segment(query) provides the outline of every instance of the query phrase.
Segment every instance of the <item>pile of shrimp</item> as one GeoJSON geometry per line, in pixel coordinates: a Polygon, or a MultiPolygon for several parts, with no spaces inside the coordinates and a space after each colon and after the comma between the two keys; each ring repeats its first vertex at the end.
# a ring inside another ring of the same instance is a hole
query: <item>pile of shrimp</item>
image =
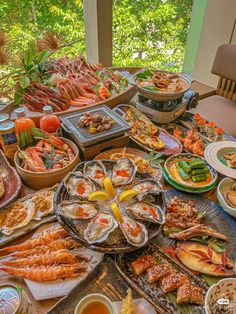
{"type": "Polygon", "coordinates": [[[0,269],[12,275],[40,282],[44,281],[48,281],[83,276],[87,271],[89,263],[89,258],[81,254],[78,250],[81,246],[78,242],[69,237],[66,231],[60,227],[53,229],[49,229],[40,233],[26,241],[19,244],[3,248],[0,251],[1,255],[4,255],[4,261],[0,261],[0,269]]]}
{"type": "Polygon", "coordinates": [[[174,129],[173,134],[175,138],[176,138],[184,145],[185,149],[192,153],[196,154],[202,157],[204,157],[204,153],[205,145],[202,139],[199,135],[194,129],[190,129],[186,135],[178,126],[174,129]]]}

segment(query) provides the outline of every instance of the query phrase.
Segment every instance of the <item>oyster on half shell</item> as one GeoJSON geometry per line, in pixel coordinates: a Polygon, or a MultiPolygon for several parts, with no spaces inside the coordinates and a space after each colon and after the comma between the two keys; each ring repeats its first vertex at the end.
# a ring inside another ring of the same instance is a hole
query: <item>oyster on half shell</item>
{"type": "Polygon", "coordinates": [[[95,191],[95,187],[93,183],[87,176],[83,175],[79,172],[73,172],[69,174],[64,181],[64,184],[68,193],[71,197],[75,197],[83,200],[87,198],[91,193],[95,191]]]}
{"type": "Polygon", "coordinates": [[[124,222],[120,223],[120,227],[128,243],[136,247],[140,247],[146,244],[148,240],[148,233],[147,229],[145,225],[138,222],[131,218],[127,216],[123,216],[123,221],[124,222]]]}
{"type": "Polygon", "coordinates": [[[32,201],[32,199],[30,199],[23,201],[19,201],[13,204],[13,205],[7,215],[2,226],[1,231],[4,234],[9,235],[15,231],[15,230],[24,226],[28,224],[32,219],[34,215],[35,211],[35,205],[32,201]]]}
{"type": "Polygon", "coordinates": [[[135,164],[131,159],[127,158],[122,158],[115,161],[112,171],[112,181],[115,186],[125,185],[131,182],[133,179],[135,175],[137,170],[137,166],[135,164]]]}
{"type": "Polygon", "coordinates": [[[83,201],[75,200],[71,200],[73,201],[63,201],[59,204],[58,208],[58,212],[63,216],[68,218],[84,220],[92,218],[96,215],[98,211],[97,210],[94,203],[83,201]]]}
{"type": "Polygon", "coordinates": [[[89,161],[85,163],[83,172],[86,175],[90,178],[100,186],[103,187],[103,181],[107,174],[106,173],[106,169],[101,161],[100,161],[92,160],[94,161],[89,161]]]}
{"type": "Polygon", "coordinates": [[[151,194],[159,195],[162,191],[162,190],[159,184],[153,179],[144,179],[133,186],[133,189],[138,191],[139,193],[139,195],[137,197],[138,200],[142,200],[146,195],[151,194]]]}
{"type": "Polygon", "coordinates": [[[32,202],[34,203],[35,207],[35,211],[33,219],[35,220],[39,220],[43,217],[53,213],[54,209],[53,199],[54,197],[55,192],[53,191],[48,191],[50,190],[46,191],[42,191],[35,194],[32,198],[32,202]]]}
{"type": "Polygon", "coordinates": [[[101,213],[97,214],[87,226],[84,232],[84,237],[89,244],[95,243],[99,243],[103,242],[107,240],[110,233],[118,227],[118,224],[112,215],[109,214],[104,212],[99,212],[101,213]]]}
{"type": "Polygon", "coordinates": [[[127,207],[127,208],[133,217],[139,220],[148,221],[152,222],[153,223],[164,224],[165,222],[165,215],[162,210],[160,206],[156,205],[146,202],[137,202],[127,207]]]}

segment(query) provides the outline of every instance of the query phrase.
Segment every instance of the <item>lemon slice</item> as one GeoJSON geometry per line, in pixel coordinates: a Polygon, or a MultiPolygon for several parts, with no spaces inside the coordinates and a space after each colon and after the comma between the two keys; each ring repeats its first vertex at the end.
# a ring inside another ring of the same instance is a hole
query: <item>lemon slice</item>
{"type": "Polygon", "coordinates": [[[91,201],[107,201],[109,200],[109,196],[106,192],[102,191],[94,191],[96,192],[92,192],[88,197],[88,200],[91,201]]]}
{"type": "Polygon", "coordinates": [[[114,188],[110,177],[108,176],[104,178],[103,184],[106,192],[113,197],[115,197],[116,193],[114,188]]]}
{"type": "Polygon", "coordinates": [[[117,220],[121,223],[123,222],[123,218],[121,213],[119,209],[117,204],[114,202],[112,203],[110,204],[112,205],[110,205],[113,212],[117,220]]]}
{"type": "Polygon", "coordinates": [[[136,190],[131,189],[129,190],[123,191],[119,196],[119,202],[125,202],[130,200],[134,197],[140,193],[136,190]]]}

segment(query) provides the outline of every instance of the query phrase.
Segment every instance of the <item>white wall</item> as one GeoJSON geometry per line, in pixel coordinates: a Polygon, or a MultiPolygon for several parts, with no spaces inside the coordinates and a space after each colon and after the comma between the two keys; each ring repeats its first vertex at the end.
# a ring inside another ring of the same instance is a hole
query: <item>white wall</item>
{"type": "MultiPolygon", "coordinates": [[[[218,80],[217,76],[211,74],[211,69],[216,51],[219,46],[224,43],[229,43],[230,38],[233,28],[234,23],[236,16],[236,0],[207,0],[204,19],[203,20],[202,29],[200,35],[199,43],[195,57],[192,74],[195,79],[214,87],[216,86],[218,80]]],[[[236,29],[234,32],[232,43],[236,43],[236,29]]],[[[186,54],[192,49],[186,49],[186,54]]],[[[194,0],[196,5],[199,0],[194,0]]],[[[188,39],[188,43],[192,42],[188,39]]],[[[190,36],[192,36],[190,31],[190,36]]]]}

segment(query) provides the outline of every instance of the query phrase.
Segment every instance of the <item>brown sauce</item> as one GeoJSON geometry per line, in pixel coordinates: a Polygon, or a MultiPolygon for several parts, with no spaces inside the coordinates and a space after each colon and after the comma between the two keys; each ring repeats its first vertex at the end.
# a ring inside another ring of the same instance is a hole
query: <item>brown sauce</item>
{"type": "Polygon", "coordinates": [[[94,301],[92,302],[87,304],[83,309],[81,313],[82,314],[110,314],[110,310],[108,308],[103,302],[99,301],[94,301]]]}

